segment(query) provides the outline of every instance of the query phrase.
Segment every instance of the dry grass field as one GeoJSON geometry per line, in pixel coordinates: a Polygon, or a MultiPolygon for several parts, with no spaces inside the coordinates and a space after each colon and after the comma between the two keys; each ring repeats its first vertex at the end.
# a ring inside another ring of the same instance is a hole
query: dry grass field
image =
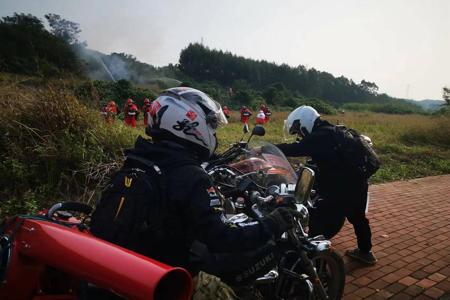
{"type": "MultiPolygon", "coordinates": [[[[383,162],[382,168],[372,177],[372,182],[381,182],[413,178],[450,173],[450,116],[400,115],[394,115],[370,113],[347,112],[343,114],[323,116],[323,118],[335,124],[343,124],[371,137],[374,143],[376,150],[383,162]]],[[[220,129],[218,134],[221,141],[219,150],[223,150],[231,143],[242,138],[242,125],[239,121],[238,114],[234,113],[228,125],[220,129]]],[[[283,124],[289,112],[275,112],[269,123],[265,125],[266,134],[263,139],[273,143],[284,142],[283,124]]],[[[289,141],[293,141],[293,137],[287,137],[289,141]]]]}
{"type": "MultiPolygon", "coordinates": [[[[121,164],[123,148],[131,148],[137,135],[145,135],[143,126],[136,129],[125,127],[119,119],[113,124],[107,125],[97,110],[89,108],[75,97],[71,89],[66,84],[42,83],[36,84],[34,79],[17,79],[11,76],[0,76],[0,169],[0,217],[17,213],[32,212],[60,200],[78,200],[93,203],[112,171],[121,164]]],[[[390,115],[370,113],[346,113],[344,114],[324,116],[327,120],[354,128],[371,137],[384,165],[370,180],[374,183],[450,173],[450,116],[390,115]]],[[[237,112],[234,112],[228,125],[218,130],[220,144],[219,151],[222,151],[242,137],[242,125],[239,121],[237,112]]],[[[283,124],[288,112],[275,112],[266,127],[266,134],[262,139],[274,143],[284,142],[283,124]]]]}

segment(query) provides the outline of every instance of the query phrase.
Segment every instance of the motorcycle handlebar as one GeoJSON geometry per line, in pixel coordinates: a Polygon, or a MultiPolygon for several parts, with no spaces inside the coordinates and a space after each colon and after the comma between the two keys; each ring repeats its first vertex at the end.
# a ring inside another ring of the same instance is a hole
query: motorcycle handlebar
{"type": "Polygon", "coordinates": [[[264,205],[271,202],[274,198],[272,195],[270,195],[266,197],[262,197],[259,192],[252,192],[251,196],[250,197],[251,202],[258,205],[264,205]]]}
{"type": "Polygon", "coordinates": [[[232,143],[231,147],[221,154],[217,156],[217,158],[208,162],[208,164],[207,168],[210,169],[213,167],[230,162],[238,156],[243,153],[249,150],[246,149],[247,143],[245,142],[241,142],[233,144],[232,143]]]}
{"type": "Polygon", "coordinates": [[[54,205],[48,210],[46,217],[51,219],[53,215],[58,211],[62,210],[75,211],[80,212],[86,214],[90,214],[92,210],[92,207],[86,204],[79,202],[70,201],[68,202],[61,202],[54,205]]]}

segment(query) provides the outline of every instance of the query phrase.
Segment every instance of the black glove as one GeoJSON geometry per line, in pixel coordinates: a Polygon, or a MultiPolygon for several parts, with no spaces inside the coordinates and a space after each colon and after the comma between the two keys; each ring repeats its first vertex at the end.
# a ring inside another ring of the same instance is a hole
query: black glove
{"type": "Polygon", "coordinates": [[[266,216],[265,219],[271,223],[271,227],[273,230],[276,237],[278,237],[288,230],[294,227],[295,223],[294,216],[298,215],[298,211],[284,207],[279,207],[266,216]]]}

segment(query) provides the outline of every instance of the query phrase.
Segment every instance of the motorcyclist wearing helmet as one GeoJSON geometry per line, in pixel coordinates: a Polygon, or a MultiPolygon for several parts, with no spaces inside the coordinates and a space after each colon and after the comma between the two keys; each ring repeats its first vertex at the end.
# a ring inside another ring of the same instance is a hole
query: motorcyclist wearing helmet
{"type": "MultiPolygon", "coordinates": [[[[331,219],[338,217],[342,213],[353,226],[357,239],[358,249],[350,250],[345,254],[369,264],[375,264],[377,260],[372,252],[371,233],[370,225],[365,213],[368,189],[368,182],[366,178],[348,172],[343,165],[333,137],[336,133],[334,125],[320,118],[320,114],[311,106],[301,106],[290,113],[285,123],[285,129],[289,134],[301,137],[297,142],[290,144],[281,144],[277,145],[286,156],[294,157],[303,156],[311,157],[318,167],[318,173],[316,177],[319,192],[324,201],[319,201],[322,211],[327,211],[332,213],[331,219]]],[[[322,224],[310,224],[310,235],[326,234],[327,228],[320,228],[327,221],[323,218],[322,224]]]]}
{"type": "MultiPolygon", "coordinates": [[[[278,237],[287,229],[293,226],[293,214],[285,208],[279,209],[254,224],[242,227],[225,224],[219,198],[209,177],[200,165],[216,151],[218,143],[216,135],[216,129],[227,122],[220,105],[201,91],[185,87],[167,89],[152,103],[146,133],[152,137],[152,141],[139,137],[134,148],[126,151],[126,155],[133,154],[152,161],[163,170],[163,181],[167,187],[161,211],[164,226],[162,234],[157,237],[149,236],[152,245],[148,251],[148,256],[170,265],[184,267],[195,276],[201,270],[189,259],[191,244],[196,240],[206,244],[211,252],[235,252],[246,251],[258,248],[274,237],[278,237]]],[[[225,296],[221,299],[230,299],[225,296]]]]}

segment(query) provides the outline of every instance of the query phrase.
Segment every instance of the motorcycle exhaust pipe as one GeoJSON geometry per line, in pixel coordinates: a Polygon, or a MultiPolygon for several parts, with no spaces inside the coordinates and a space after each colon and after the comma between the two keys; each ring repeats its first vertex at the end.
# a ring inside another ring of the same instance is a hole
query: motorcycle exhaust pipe
{"type": "Polygon", "coordinates": [[[70,228],[57,224],[41,220],[25,219],[22,226],[16,232],[12,246],[13,250],[6,272],[3,284],[0,288],[0,299],[28,299],[32,297],[40,277],[48,266],[63,271],[73,278],[86,281],[104,289],[110,290],[129,299],[190,299],[192,292],[192,280],[190,274],[184,269],[169,266],[97,238],[86,232],[81,232],[76,228],[70,228]]]}

